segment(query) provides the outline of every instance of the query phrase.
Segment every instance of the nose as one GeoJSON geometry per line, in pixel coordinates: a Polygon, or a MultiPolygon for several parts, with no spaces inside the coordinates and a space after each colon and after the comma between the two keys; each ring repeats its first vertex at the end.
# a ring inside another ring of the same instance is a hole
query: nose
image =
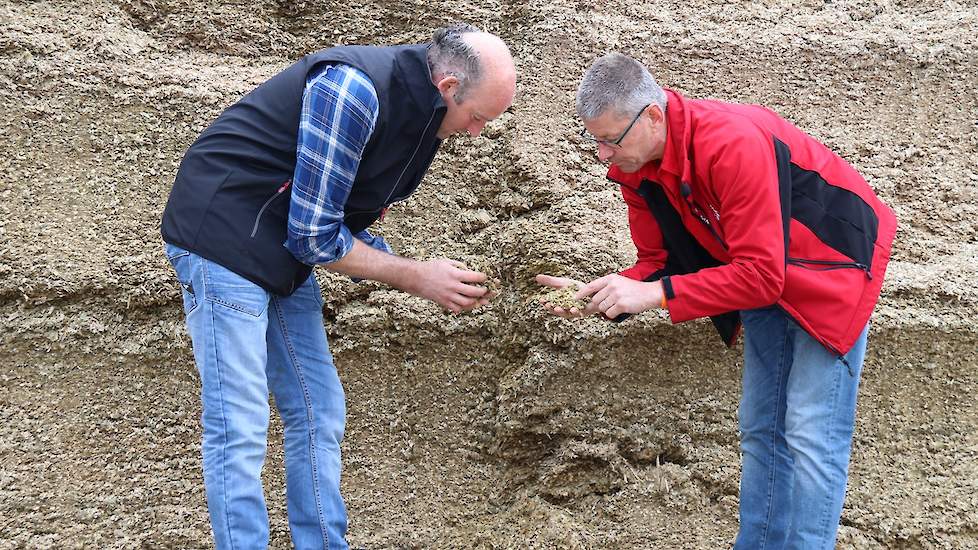
{"type": "Polygon", "coordinates": [[[610,146],[606,145],[602,143],[598,143],[598,156],[599,160],[603,162],[608,160],[614,155],[615,149],[610,146]]]}

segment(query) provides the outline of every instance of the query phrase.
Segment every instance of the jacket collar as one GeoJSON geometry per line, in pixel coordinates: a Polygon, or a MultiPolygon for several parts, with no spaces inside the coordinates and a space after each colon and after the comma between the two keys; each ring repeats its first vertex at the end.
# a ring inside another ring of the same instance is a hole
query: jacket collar
{"type": "Polygon", "coordinates": [[[445,103],[437,88],[432,82],[432,77],[427,60],[427,52],[430,44],[418,44],[403,47],[401,54],[395,57],[395,74],[398,79],[408,84],[406,88],[411,99],[420,109],[424,110],[445,108],[445,103]]]}

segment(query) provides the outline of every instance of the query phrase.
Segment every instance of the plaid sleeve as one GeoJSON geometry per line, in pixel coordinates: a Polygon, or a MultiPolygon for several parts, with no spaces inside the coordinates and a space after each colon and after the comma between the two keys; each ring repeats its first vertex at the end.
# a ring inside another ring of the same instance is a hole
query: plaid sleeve
{"type": "Polygon", "coordinates": [[[379,235],[373,235],[366,230],[364,230],[355,234],[354,237],[362,241],[369,246],[381,251],[393,254],[393,251],[387,242],[379,235]]]}
{"type": "MultiPolygon", "coordinates": [[[[343,223],[345,205],[351,191],[364,148],[376,124],[379,108],[376,91],[369,79],[363,72],[347,65],[334,65],[312,73],[307,80],[300,119],[296,163],[291,194],[286,247],[300,261],[309,265],[328,263],[338,260],[347,254],[352,247],[354,237],[343,223]]],[[[367,234],[360,238],[376,248],[371,236],[367,234]]]]}

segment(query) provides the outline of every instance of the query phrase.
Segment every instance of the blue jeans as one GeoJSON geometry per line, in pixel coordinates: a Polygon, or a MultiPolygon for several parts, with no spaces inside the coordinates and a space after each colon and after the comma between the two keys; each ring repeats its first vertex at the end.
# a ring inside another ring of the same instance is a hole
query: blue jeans
{"type": "Polygon", "coordinates": [[[322,298],[314,274],[289,297],[277,296],[213,262],[169,244],[165,250],[183,290],[183,304],[201,384],[204,480],[213,535],[217,549],[267,548],[269,536],[268,517],[260,474],[266,453],[270,390],[283,422],[288,515],[293,544],[298,549],[345,549],[346,511],[340,492],[340,447],[345,425],[345,397],[328,346],[322,318],[322,298]]]}
{"type": "Polygon", "coordinates": [[[845,494],[858,386],[866,345],[868,325],[845,357],[848,366],[811,337],[780,309],[770,307],[742,312],[745,337],[743,392],[739,410],[739,426],[741,435],[742,469],[740,496],[740,527],[734,548],[746,550],[784,549],[833,550],[845,494]]]}

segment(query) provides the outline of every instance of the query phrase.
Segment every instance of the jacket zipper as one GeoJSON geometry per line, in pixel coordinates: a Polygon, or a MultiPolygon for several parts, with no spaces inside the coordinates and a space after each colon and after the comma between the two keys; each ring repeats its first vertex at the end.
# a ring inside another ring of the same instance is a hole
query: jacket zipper
{"type": "Polygon", "coordinates": [[[833,261],[823,260],[813,260],[788,257],[786,263],[802,268],[817,271],[826,271],[851,268],[864,271],[868,279],[872,280],[873,277],[869,267],[864,264],[856,262],[833,261]],[[816,266],[822,266],[821,268],[811,267],[805,264],[816,266]]]}
{"type": "Polygon", "coordinates": [[[260,209],[256,217],[250,237],[254,238],[257,233],[260,221],[265,211],[275,199],[279,197],[291,184],[291,179],[284,182],[271,197],[267,199],[260,209]]]}
{"type": "Polygon", "coordinates": [[[433,112],[423,131],[414,151],[402,170],[394,184],[385,202],[385,206],[371,210],[364,210],[344,213],[350,215],[379,212],[391,204],[405,199],[410,196],[410,193],[401,197],[396,198],[392,200],[391,198],[399,186],[400,182],[419,151],[432,121],[434,120],[436,112],[433,112]]]}

